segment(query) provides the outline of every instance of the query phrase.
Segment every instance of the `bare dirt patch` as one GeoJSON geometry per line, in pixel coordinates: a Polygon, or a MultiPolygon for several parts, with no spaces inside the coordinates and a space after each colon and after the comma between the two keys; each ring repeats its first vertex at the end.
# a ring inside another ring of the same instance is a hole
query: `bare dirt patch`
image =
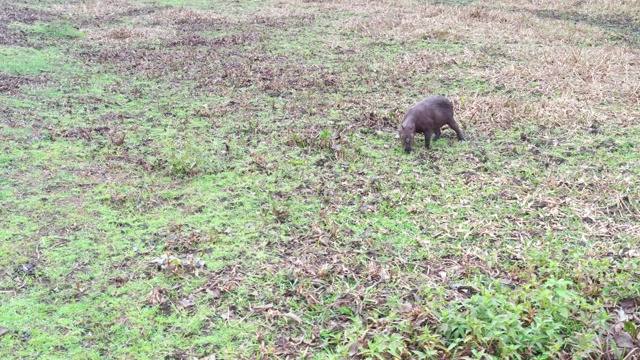
{"type": "Polygon", "coordinates": [[[47,21],[57,17],[51,13],[45,11],[14,5],[4,4],[0,6],[0,25],[8,25],[12,22],[19,22],[28,24],[32,24],[37,21],[47,21]]]}
{"type": "Polygon", "coordinates": [[[54,14],[40,10],[33,9],[15,5],[3,4],[0,7],[0,45],[21,46],[28,46],[27,36],[21,31],[10,29],[9,26],[14,22],[18,22],[28,24],[32,24],[37,21],[49,21],[57,17],[54,14]]]}
{"type": "Polygon", "coordinates": [[[24,86],[28,87],[45,83],[50,80],[45,76],[28,76],[12,75],[8,74],[0,73],[0,93],[4,93],[14,95],[20,93],[20,88],[24,86]]]}

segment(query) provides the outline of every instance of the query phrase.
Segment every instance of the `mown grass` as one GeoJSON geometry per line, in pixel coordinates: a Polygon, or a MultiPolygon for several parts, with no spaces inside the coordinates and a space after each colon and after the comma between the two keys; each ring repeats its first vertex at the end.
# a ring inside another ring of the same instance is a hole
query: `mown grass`
{"type": "Polygon", "coordinates": [[[637,336],[639,204],[639,51],[632,20],[640,17],[637,9],[626,3],[597,2],[536,4],[514,0],[501,2],[324,1],[234,2],[112,0],[105,2],[40,3],[19,0],[0,6],[0,27],[10,29],[13,39],[0,38],[0,257],[0,356],[4,358],[437,358],[622,358],[638,350],[627,337],[637,336]],[[432,92],[447,95],[455,102],[457,119],[469,141],[459,143],[448,129],[429,152],[420,145],[408,156],[395,141],[396,128],[407,108],[432,92]],[[163,269],[152,261],[165,254],[180,258],[163,269]],[[195,257],[206,261],[206,268],[193,266],[195,257]]]}

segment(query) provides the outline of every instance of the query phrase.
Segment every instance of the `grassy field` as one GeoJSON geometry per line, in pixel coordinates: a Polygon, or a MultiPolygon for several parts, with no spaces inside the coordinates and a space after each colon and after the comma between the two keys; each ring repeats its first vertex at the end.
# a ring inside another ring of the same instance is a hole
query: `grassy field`
{"type": "Polygon", "coordinates": [[[490,1],[344,0],[10,0],[0,3],[0,358],[81,359],[300,359],[548,359],[616,359],[640,357],[640,152],[640,4],[635,0],[490,1]],[[459,143],[449,128],[429,151],[420,137],[412,154],[404,154],[395,134],[406,109],[430,94],[444,94],[454,102],[456,117],[468,141],[459,143]]]}

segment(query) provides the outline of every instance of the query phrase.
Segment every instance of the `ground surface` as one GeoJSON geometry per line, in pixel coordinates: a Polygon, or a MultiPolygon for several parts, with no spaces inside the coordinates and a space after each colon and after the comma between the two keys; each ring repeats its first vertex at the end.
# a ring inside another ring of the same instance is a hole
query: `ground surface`
{"type": "Polygon", "coordinates": [[[0,358],[341,358],[615,358],[636,350],[640,262],[640,154],[640,8],[637,1],[367,1],[43,0],[8,0],[0,8],[0,358]],[[430,93],[450,96],[468,142],[459,143],[450,129],[428,152],[419,138],[415,152],[404,154],[394,136],[404,110],[430,93]]]}

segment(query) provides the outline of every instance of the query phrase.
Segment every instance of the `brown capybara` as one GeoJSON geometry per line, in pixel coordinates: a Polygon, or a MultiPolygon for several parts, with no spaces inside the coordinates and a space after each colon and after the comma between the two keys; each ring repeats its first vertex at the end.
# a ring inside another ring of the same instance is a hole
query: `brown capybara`
{"type": "Polygon", "coordinates": [[[425,147],[430,150],[431,135],[435,133],[433,141],[438,140],[441,134],[440,127],[447,125],[456,132],[457,136],[460,141],[464,141],[465,139],[460,129],[453,116],[453,106],[451,102],[443,96],[435,95],[426,98],[409,109],[405,116],[404,120],[399,131],[399,137],[407,154],[411,151],[416,133],[423,133],[425,137],[425,147]]]}

